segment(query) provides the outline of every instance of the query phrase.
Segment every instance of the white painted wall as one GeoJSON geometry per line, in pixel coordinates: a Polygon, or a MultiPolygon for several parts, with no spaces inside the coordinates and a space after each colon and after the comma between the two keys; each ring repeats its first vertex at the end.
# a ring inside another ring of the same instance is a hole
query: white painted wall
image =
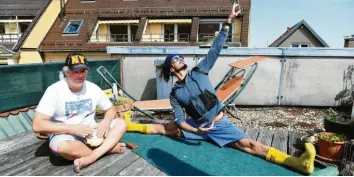
{"type": "MultiPolygon", "coordinates": [[[[256,55],[270,55],[266,61],[259,63],[259,66],[255,74],[241,94],[234,102],[238,105],[277,105],[278,101],[277,97],[279,92],[282,97],[280,101],[280,105],[313,106],[339,106],[344,99],[348,99],[348,95],[353,91],[354,85],[352,70],[354,63],[354,50],[340,49],[337,50],[329,49],[320,50],[314,49],[309,50],[293,49],[284,52],[286,60],[283,73],[283,87],[279,90],[281,71],[281,54],[279,49],[273,49],[256,50],[248,49],[239,49],[246,51],[239,52],[238,49],[227,49],[220,55],[210,74],[211,81],[215,86],[230,68],[227,64],[237,61],[256,55]],[[348,73],[352,74],[349,77],[348,73]]],[[[125,58],[123,64],[123,72],[124,86],[135,98],[145,100],[156,99],[156,78],[154,60],[158,59],[163,60],[169,51],[174,49],[167,48],[161,52],[159,48],[143,49],[143,50],[135,48],[126,53],[114,53],[123,55],[125,58]],[[157,50],[153,53],[149,50],[157,50]],[[159,52],[164,55],[158,55],[159,52]]],[[[194,49],[191,50],[183,48],[179,54],[184,55],[190,70],[195,64],[195,56],[202,58],[204,50],[194,49]]]]}

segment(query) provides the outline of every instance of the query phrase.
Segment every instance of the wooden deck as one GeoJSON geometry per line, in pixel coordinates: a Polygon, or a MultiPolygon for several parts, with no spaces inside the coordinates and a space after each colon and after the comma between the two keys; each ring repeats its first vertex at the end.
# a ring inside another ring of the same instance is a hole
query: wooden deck
{"type": "MultiPolygon", "coordinates": [[[[113,175],[136,176],[165,176],[166,174],[128,149],[124,154],[115,154],[105,156],[89,167],[84,169],[78,174],[74,173],[72,169],[72,161],[68,161],[53,156],[48,147],[48,142],[37,138],[34,133],[29,132],[0,141],[0,176],[10,175],[51,176],[53,175],[58,176],[83,175],[87,176],[96,175],[113,176],[113,175]]],[[[300,133],[291,133],[284,131],[263,131],[250,128],[246,128],[245,131],[247,133],[253,138],[269,146],[272,146],[290,154],[297,156],[302,153],[301,152],[302,143],[298,139],[304,134],[300,133]]]]}

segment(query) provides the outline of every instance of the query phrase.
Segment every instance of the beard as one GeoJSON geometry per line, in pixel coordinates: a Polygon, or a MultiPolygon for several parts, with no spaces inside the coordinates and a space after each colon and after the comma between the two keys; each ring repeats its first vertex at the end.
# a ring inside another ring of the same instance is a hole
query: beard
{"type": "Polygon", "coordinates": [[[79,90],[81,90],[83,86],[84,83],[82,82],[83,83],[79,82],[76,82],[70,79],[67,79],[68,84],[70,89],[79,90]]]}
{"type": "Polygon", "coordinates": [[[183,67],[182,67],[174,72],[176,72],[176,73],[181,71],[182,70],[186,70],[187,69],[187,65],[185,64],[184,63],[183,67]]]}

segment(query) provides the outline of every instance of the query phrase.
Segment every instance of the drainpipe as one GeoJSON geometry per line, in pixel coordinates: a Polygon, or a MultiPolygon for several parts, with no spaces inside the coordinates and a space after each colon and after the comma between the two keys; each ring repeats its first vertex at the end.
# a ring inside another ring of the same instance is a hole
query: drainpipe
{"type": "Polygon", "coordinates": [[[281,59],[281,65],[280,80],[278,91],[278,95],[277,98],[278,100],[277,105],[280,105],[280,102],[283,97],[282,95],[283,85],[284,69],[285,63],[286,61],[286,57],[284,55],[284,49],[282,48],[279,49],[282,50],[281,59]]]}
{"type": "Polygon", "coordinates": [[[354,121],[354,103],[353,103],[351,116],[351,120],[354,121]]]}

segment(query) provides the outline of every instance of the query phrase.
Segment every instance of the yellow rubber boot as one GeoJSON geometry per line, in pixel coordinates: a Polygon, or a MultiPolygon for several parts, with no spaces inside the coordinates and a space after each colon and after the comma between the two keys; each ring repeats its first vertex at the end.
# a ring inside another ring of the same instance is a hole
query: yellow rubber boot
{"type": "Polygon", "coordinates": [[[305,151],[299,158],[293,157],[272,147],[269,150],[266,156],[266,160],[270,161],[271,162],[288,166],[298,170],[306,174],[310,174],[313,173],[314,169],[314,161],[316,153],[315,147],[310,143],[306,143],[305,146],[305,151]]]}
{"type": "Polygon", "coordinates": [[[123,117],[128,126],[127,131],[138,132],[146,134],[150,134],[150,124],[140,124],[132,123],[131,120],[131,111],[127,111],[123,113],[123,117]]]}

